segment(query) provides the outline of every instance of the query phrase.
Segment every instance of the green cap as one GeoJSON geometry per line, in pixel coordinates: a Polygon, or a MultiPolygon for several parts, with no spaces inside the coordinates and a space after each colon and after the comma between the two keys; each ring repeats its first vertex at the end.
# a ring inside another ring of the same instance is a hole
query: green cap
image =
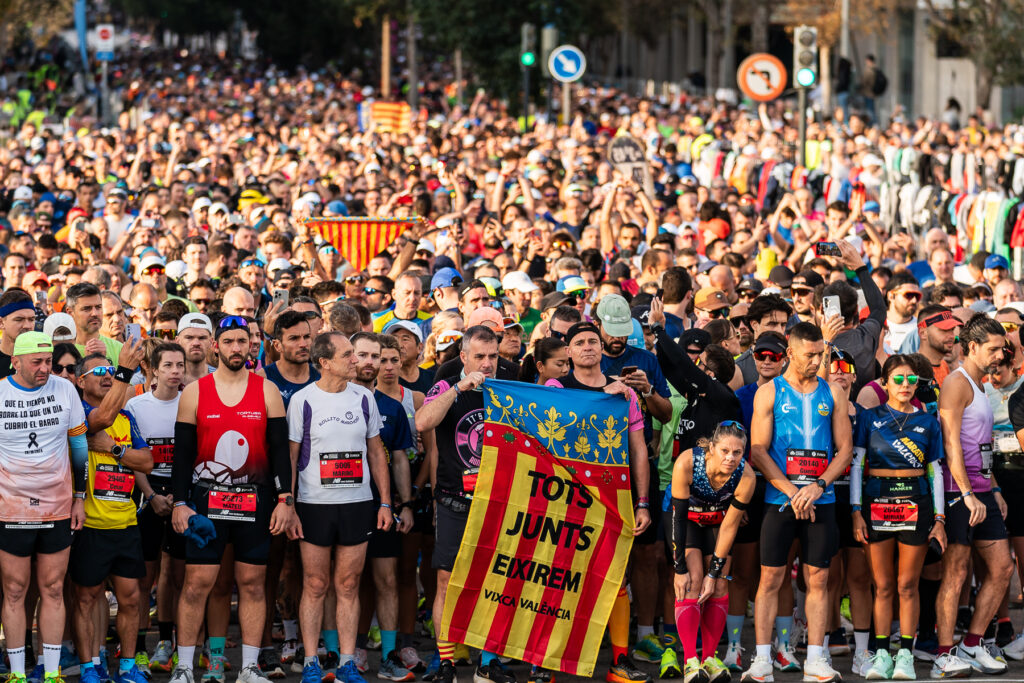
{"type": "Polygon", "coordinates": [[[53,353],[53,344],[51,338],[42,332],[30,331],[21,333],[16,339],[12,356],[16,356],[44,352],[49,353],[53,353]]]}
{"type": "Polygon", "coordinates": [[[612,337],[629,337],[633,331],[633,326],[631,318],[631,310],[629,304],[621,295],[610,294],[603,297],[598,304],[596,313],[605,332],[612,337]]]}

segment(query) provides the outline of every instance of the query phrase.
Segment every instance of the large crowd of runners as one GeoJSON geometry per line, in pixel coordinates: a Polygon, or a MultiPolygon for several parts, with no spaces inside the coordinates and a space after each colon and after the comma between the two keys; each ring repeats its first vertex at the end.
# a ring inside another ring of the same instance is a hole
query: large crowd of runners
{"type": "MultiPolygon", "coordinates": [[[[409,132],[383,131],[362,116],[374,92],[333,71],[287,73],[260,65],[154,52],[128,55],[117,68],[123,111],[111,127],[69,117],[64,128],[33,116],[0,134],[0,276],[0,565],[5,668],[12,683],[56,683],[73,674],[84,683],[142,683],[160,673],[179,683],[225,683],[229,648],[239,647],[241,683],[300,675],[303,683],[422,680],[453,683],[467,665],[477,683],[514,683],[516,674],[500,656],[434,638],[473,496],[487,377],[617,394],[629,403],[629,443],[637,521],[630,568],[610,614],[608,683],[770,681],[778,670],[823,683],[846,673],[878,680],[1003,674],[1024,648],[1009,619],[1011,577],[1024,557],[1024,458],[1021,445],[1024,290],[1008,257],[1024,243],[1024,127],[994,125],[980,117],[878,121],[842,110],[809,123],[806,166],[796,165],[794,115],[781,104],[731,107],[702,98],[642,99],[609,88],[581,88],[567,120],[522,123],[482,90],[461,107],[443,82],[427,82],[409,132]],[[305,219],[349,216],[420,219],[358,272],[305,219]],[[631,135],[643,145],[653,181],[646,189],[610,164],[605,150],[616,135],[631,135]],[[236,599],[239,642],[227,640],[236,599]],[[754,651],[741,645],[746,624],[754,633],[754,651]]],[[[26,85],[27,72],[6,74],[9,94],[26,85]]],[[[549,683],[559,674],[532,667],[529,681],[549,683]]]]}

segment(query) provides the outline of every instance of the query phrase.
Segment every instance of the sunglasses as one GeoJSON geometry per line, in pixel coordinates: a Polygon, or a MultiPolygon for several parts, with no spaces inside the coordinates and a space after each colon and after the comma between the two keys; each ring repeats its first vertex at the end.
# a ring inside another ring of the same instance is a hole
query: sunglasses
{"type": "Polygon", "coordinates": [[[154,266],[146,269],[141,272],[144,274],[150,274],[148,275],[157,274],[162,274],[166,271],[163,267],[154,266]]]}
{"type": "Polygon", "coordinates": [[[756,299],[759,293],[755,291],[751,290],[742,290],[738,292],[738,295],[741,299],[750,300],[756,299]]]}
{"type": "Polygon", "coordinates": [[[307,311],[303,314],[306,320],[309,320],[322,318],[322,315],[317,311],[307,311]]]}
{"type": "Polygon", "coordinates": [[[574,246],[571,242],[565,241],[554,241],[552,244],[553,248],[564,250],[570,250],[574,248],[574,246]]]}
{"type": "Polygon", "coordinates": [[[363,292],[367,295],[372,295],[378,293],[382,293],[382,291],[376,288],[370,287],[364,287],[363,292]]]}
{"type": "Polygon", "coordinates": [[[813,293],[813,289],[809,289],[796,287],[791,287],[791,291],[794,296],[803,296],[808,295],[813,293]]]}
{"type": "Polygon", "coordinates": [[[116,370],[114,366],[98,366],[82,373],[80,377],[91,375],[101,377],[108,375],[113,376],[116,370]]]}
{"type": "Polygon", "coordinates": [[[76,364],[74,363],[63,365],[54,363],[52,366],[53,370],[56,374],[62,374],[66,373],[70,374],[74,374],[76,364]]]}
{"type": "Polygon", "coordinates": [[[727,318],[730,309],[728,307],[724,307],[711,311],[705,311],[708,317],[712,319],[727,318]]]}
{"type": "Polygon", "coordinates": [[[170,329],[161,329],[159,330],[154,330],[150,336],[158,339],[167,340],[174,340],[176,337],[176,330],[170,329]]]}
{"type": "Polygon", "coordinates": [[[551,329],[549,329],[549,336],[556,339],[563,340],[565,339],[565,334],[551,329]]]}
{"type": "MultiPolygon", "coordinates": [[[[447,331],[438,336],[436,340],[438,344],[449,344],[454,342],[463,337],[463,332],[456,330],[450,330],[452,331],[447,331]]],[[[563,335],[552,332],[552,336],[558,334],[560,339],[563,335]]]]}
{"type": "Polygon", "coordinates": [[[731,428],[735,428],[745,433],[746,429],[743,424],[737,421],[733,420],[727,420],[719,424],[716,430],[723,427],[731,428]]]}
{"type": "Polygon", "coordinates": [[[243,328],[247,330],[249,329],[249,323],[244,317],[235,315],[229,315],[220,320],[217,327],[222,329],[233,328],[243,328]]]}
{"type": "Polygon", "coordinates": [[[256,266],[260,268],[264,268],[265,264],[262,260],[253,258],[244,260],[240,265],[240,267],[256,266]]]}
{"type": "Polygon", "coordinates": [[[753,353],[756,360],[761,361],[769,360],[773,362],[778,362],[785,358],[785,352],[775,352],[767,350],[760,350],[753,353]]]}
{"type": "Polygon", "coordinates": [[[363,275],[355,275],[351,276],[347,276],[344,280],[346,284],[359,284],[363,283],[366,279],[363,275]]]}
{"type": "Polygon", "coordinates": [[[1000,323],[1006,333],[1011,333],[1017,331],[1020,327],[1019,323],[1007,322],[1002,322],[1000,323]]]}
{"type": "Polygon", "coordinates": [[[836,374],[840,373],[849,374],[855,374],[855,367],[853,363],[845,360],[833,360],[830,364],[830,372],[836,374]]]}
{"type": "Polygon", "coordinates": [[[912,375],[905,375],[900,374],[894,375],[891,378],[894,383],[898,385],[902,385],[905,383],[909,385],[916,385],[919,380],[919,376],[911,374],[912,375]]]}
{"type": "Polygon", "coordinates": [[[212,299],[202,298],[204,299],[192,299],[193,303],[199,306],[207,306],[212,303],[212,299]]]}
{"type": "Polygon", "coordinates": [[[919,302],[922,298],[922,294],[918,292],[902,292],[901,294],[906,301],[919,302]]]}
{"type": "Polygon", "coordinates": [[[82,261],[78,259],[61,259],[60,265],[66,266],[71,265],[81,265],[82,261]]]}

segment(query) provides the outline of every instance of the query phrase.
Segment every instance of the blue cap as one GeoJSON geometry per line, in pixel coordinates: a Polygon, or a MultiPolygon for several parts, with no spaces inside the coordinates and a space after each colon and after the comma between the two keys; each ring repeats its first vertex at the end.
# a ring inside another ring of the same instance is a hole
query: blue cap
{"type": "Polygon", "coordinates": [[[589,289],[582,277],[573,275],[564,276],[557,281],[556,286],[556,291],[569,293],[589,289]]]}
{"type": "Polygon", "coordinates": [[[334,200],[329,202],[325,208],[333,215],[349,216],[349,212],[347,207],[341,200],[334,200]]]}
{"type": "Polygon", "coordinates": [[[462,283],[463,279],[461,275],[455,268],[445,267],[435,272],[431,279],[431,291],[435,290],[439,288],[455,286],[462,283]]]}
{"type": "Polygon", "coordinates": [[[991,254],[986,259],[984,263],[984,269],[992,269],[1001,268],[1009,270],[1009,264],[1007,260],[1004,256],[997,254],[991,254]]]}
{"type": "Polygon", "coordinates": [[[869,201],[864,204],[862,211],[865,213],[880,213],[880,204],[875,201],[869,201]]]}

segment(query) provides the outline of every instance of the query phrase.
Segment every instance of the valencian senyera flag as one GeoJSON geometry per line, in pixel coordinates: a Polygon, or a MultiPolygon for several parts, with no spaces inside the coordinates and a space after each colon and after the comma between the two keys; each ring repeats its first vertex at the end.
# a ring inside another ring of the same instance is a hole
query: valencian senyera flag
{"type": "Polygon", "coordinates": [[[483,444],[479,473],[465,533],[450,580],[441,627],[442,638],[570,674],[591,677],[612,606],[623,579],[632,543],[634,522],[629,473],[627,403],[622,396],[580,390],[556,389],[510,381],[487,380],[483,386],[486,417],[480,432],[483,444]]]}
{"type": "Polygon", "coordinates": [[[371,218],[359,218],[327,219],[309,219],[305,222],[318,232],[325,240],[331,244],[346,258],[356,271],[362,271],[374,257],[383,251],[403,233],[417,222],[417,218],[401,219],[371,218]]]}

